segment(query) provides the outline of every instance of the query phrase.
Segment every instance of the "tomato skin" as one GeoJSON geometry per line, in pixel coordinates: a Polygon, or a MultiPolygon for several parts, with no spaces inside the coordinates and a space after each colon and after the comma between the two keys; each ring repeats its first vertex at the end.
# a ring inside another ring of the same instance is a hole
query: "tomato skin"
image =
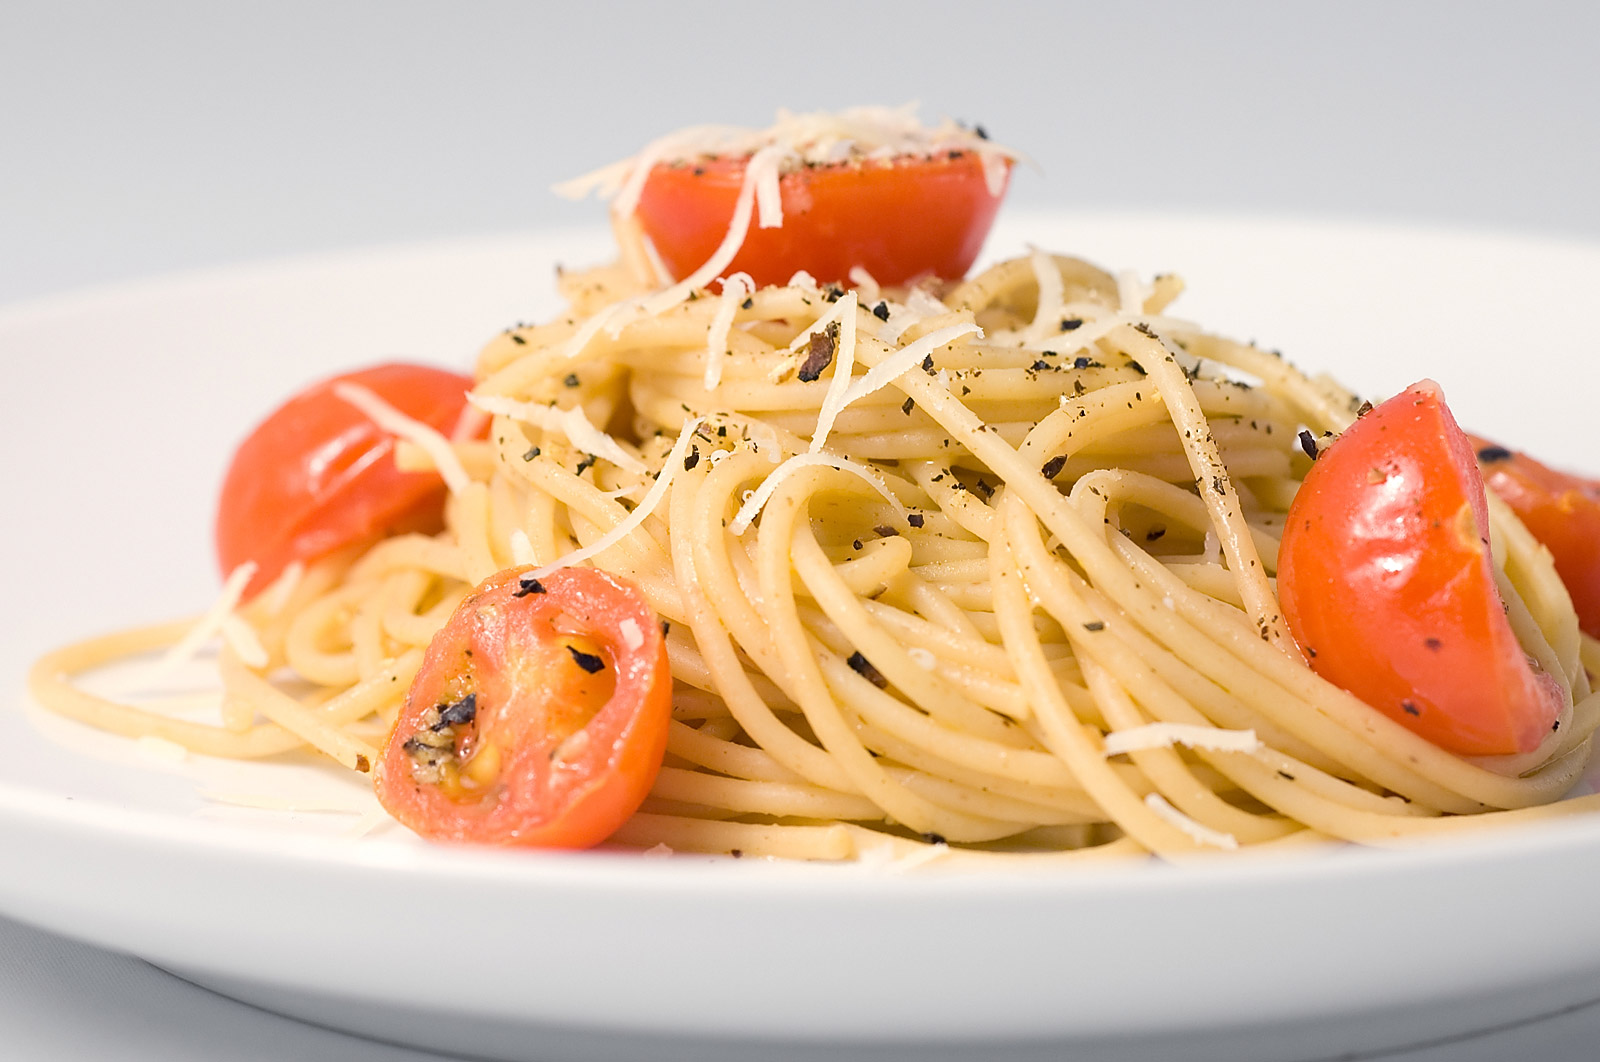
{"type": "Polygon", "coordinates": [[[1278,587],[1285,620],[1316,672],[1440,747],[1463,755],[1496,755],[1532,751],[1550,731],[1563,707],[1559,683],[1531,666],[1514,635],[1494,582],[1487,536],[1488,508],[1473,449],[1431,381],[1422,381],[1367,413],[1319,454],[1289,510],[1280,551],[1278,587]]]}
{"type": "Polygon", "coordinates": [[[1532,535],[1550,550],[1558,573],[1571,597],[1583,631],[1593,637],[1600,637],[1600,482],[1551,469],[1525,454],[1508,450],[1473,436],[1473,442],[1487,486],[1515,512],[1532,535]]]}
{"type": "Polygon", "coordinates": [[[389,362],[316,383],[280,406],[250,433],[235,452],[221,489],[215,533],[219,565],[225,575],[248,560],[260,566],[245,592],[248,598],[270,583],[293,561],[313,561],[346,547],[367,543],[400,531],[436,531],[443,527],[444,485],[437,474],[400,472],[393,464],[394,438],[333,392],[337,383],[348,382],[367,388],[400,411],[449,435],[460,420],[472,382],[469,377],[426,366],[389,362]]]}
{"type": "MultiPolygon", "coordinates": [[[[747,272],[758,286],[786,283],[797,270],[805,270],[820,282],[846,282],[852,266],[861,266],[882,285],[898,285],[928,273],[946,279],[962,277],[978,255],[1004,193],[990,195],[985,181],[982,161],[975,151],[953,151],[931,156],[908,156],[802,167],[779,178],[784,224],[775,228],[760,229],[755,214],[738,255],[723,273],[747,272]]],[[[643,186],[635,213],[674,279],[683,279],[710,259],[727,232],[744,174],[745,158],[709,158],[690,163],[656,165],[643,186]]]]}
{"type": "Polygon", "coordinates": [[[562,568],[539,581],[542,592],[522,593],[528,568],[498,572],[468,596],[430,644],[377,767],[376,790],[381,803],[398,820],[429,840],[580,849],[602,842],[635,812],[653,785],[664,757],[671,713],[671,676],[664,636],[642,593],[629,583],[594,568],[562,568]],[[427,781],[426,756],[420,768],[415,738],[429,736],[428,711],[459,703],[470,692],[477,703],[471,723],[452,732],[450,766],[460,777],[472,774],[474,757],[492,755],[497,768],[479,785],[427,781]],[[566,647],[576,637],[605,665],[592,673],[575,663],[576,653],[566,647]]]}

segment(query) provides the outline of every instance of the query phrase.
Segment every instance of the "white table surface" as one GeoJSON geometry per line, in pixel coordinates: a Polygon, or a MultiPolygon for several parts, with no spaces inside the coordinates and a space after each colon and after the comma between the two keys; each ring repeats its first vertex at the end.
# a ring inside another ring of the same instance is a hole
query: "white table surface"
{"type": "MultiPolygon", "coordinates": [[[[549,183],[624,154],[655,134],[697,120],[762,124],[774,110],[922,100],[924,115],[975,119],[1040,163],[1018,175],[1018,204],[1338,216],[1531,231],[1600,241],[1600,68],[1593,60],[1600,14],[1576,4],[1184,4],[1092,5],[812,2],[793,8],[679,1],[669,5],[411,4],[6,3],[0,10],[0,303],[133,277],[307,251],[598,221],[599,207],[567,205],[545,193],[549,183]]],[[[25,1062],[327,1061],[412,1062],[441,1056],[354,1039],[231,1002],[140,962],[0,919],[0,1056],[25,1062]]],[[[1473,1037],[1384,1057],[1410,1062],[1564,1062],[1600,1056],[1600,1005],[1473,1037]]]]}

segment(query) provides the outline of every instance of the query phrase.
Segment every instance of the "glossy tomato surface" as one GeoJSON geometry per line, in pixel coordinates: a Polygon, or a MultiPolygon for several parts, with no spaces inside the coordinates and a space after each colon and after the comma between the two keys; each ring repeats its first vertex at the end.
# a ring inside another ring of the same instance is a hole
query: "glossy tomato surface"
{"type": "Polygon", "coordinates": [[[1550,468],[1526,455],[1474,438],[1478,458],[1487,486],[1513,509],[1533,536],[1550,550],[1557,570],[1571,597],[1583,631],[1593,637],[1600,637],[1600,482],[1550,468]]]}
{"type": "Polygon", "coordinates": [[[246,592],[251,595],[272,581],[290,562],[315,560],[341,549],[409,530],[433,531],[442,527],[445,488],[437,473],[403,473],[394,466],[395,437],[333,391],[343,381],[363,386],[403,413],[448,435],[457,429],[473,382],[469,377],[422,365],[393,363],[375,366],[317,383],[286,402],[252,431],[235,453],[221,488],[216,526],[216,546],[223,574],[250,560],[260,566],[246,592]]]}
{"type": "MultiPolygon", "coordinates": [[[[724,275],[744,271],[759,285],[783,284],[799,269],[821,282],[846,282],[852,267],[861,266],[881,284],[896,285],[929,274],[942,278],[962,277],[977,257],[1004,194],[990,195],[978,153],[959,152],[807,166],[780,177],[783,226],[762,229],[753,215],[741,249],[724,275]]],[[[717,158],[656,166],[644,184],[635,214],[675,280],[687,276],[711,258],[728,230],[744,175],[745,159],[717,158]]]]}
{"type": "Polygon", "coordinates": [[[1494,581],[1489,548],[1487,503],[1472,446],[1451,415],[1435,385],[1425,380],[1367,413],[1319,454],[1290,508],[1280,550],[1278,588],[1285,619],[1313,668],[1321,675],[1441,747],[1460,754],[1493,755],[1532,751],[1552,728],[1563,704],[1556,680],[1533,669],[1513,634],[1494,581]]]}
{"type": "Polygon", "coordinates": [[[466,598],[432,642],[387,743],[376,780],[378,798],[395,818],[429,840],[581,849],[603,841],[637,809],[654,782],[664,756],[671,711],[671,675],[662,630],[641,593],[629,583],[593,568],[566,568],[534,581],[523,568],[497,573],[466,598]]]}

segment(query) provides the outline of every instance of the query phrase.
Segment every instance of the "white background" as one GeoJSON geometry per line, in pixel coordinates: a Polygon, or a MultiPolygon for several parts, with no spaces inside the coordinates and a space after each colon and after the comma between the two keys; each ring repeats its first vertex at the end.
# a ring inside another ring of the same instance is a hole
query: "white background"
{"type": "Polygon", "coordinates": [[[319,249],[600,221],[600,207],[562,202],[546,191],[553,182],[630,153],[646,140],[685,123],[766,124],[774,110],[920,101],[925,115],[973,120],[1038,162],[1015,181],[1016,205],[1272,212],[1530,230],[1600,238],[1600,77],[1594,72],[1600,9],[1581,3],[967,3],[709,3],[433,4],[401,3],[12,3],[0,5],[0,301],[136,275],[319,249]]]}
{"type": "MultiPolygon", "coordinates": [[[[714,4],[682,1],[662,4],[17,4],[0,5],[0,303],[120,280],[304,252],[600,222],[603,208],[553,198],[550,184],[621,156],[677,125],[708,120],[764,125],[774,110],[920,101],[925,116],[973,120],[1035,160],[1014,182],[1015,205],[1317,216],[1600,239],[1600,10],[1579,4],[893,3],[714,4]]],[[[215,999],[132,962],[0,921],[0,1013],[9,1056],[21,1059],[328,1059],[393,1062],[418,1056],[307,1029],[215,999]]],[[[1600,1017],[1582,1011],[1538,1026],[1404,1056],[1413,1062],[1521,1058],[1542,1062],[1593,1057],[1600,1017]]],[[[7,435],[6,462],[32,459],[7,435]]],[[[0,350],[9,365],[27,352],[0,350]]]]}

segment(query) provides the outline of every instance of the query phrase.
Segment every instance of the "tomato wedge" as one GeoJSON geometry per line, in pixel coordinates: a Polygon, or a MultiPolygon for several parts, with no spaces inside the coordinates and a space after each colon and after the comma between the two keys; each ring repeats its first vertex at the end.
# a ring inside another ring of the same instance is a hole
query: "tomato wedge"
{"type": "Polygon", "coordinates": [[[393,363],[375,366],[319,382],[283,404],[256,427],[235,452],[222,486],[216,524],[216,547],[224,575],[249,560],[259,567],[246,592],[248,597],[270,583],[292,561],[312,561],[341,549],[405,531],[442,529],[445,489],[437,473],[402,473],[393,462],[395,438],[334,392],[335,385],[346,381],[366,388],[403,413],[448,435],[460,423],[473,382],[469,377],[421,365],[393,363]]]}
{"type": "Polygon", "coordinates": [[[664,757],[671,707],[671,675],[662,630],[638,588],[594,568],[562,568],[537,581],[523,568],[498,572],[468,596],[432,641],[389,738],[376,776],[378,800],[400,822],[430,840],[582,849],[604,840],[636,810],[653,784],[664,757]]]}
{"type": "Polygon", "coordinates": [[[1600,482],[1549,468],[1525,454],[1472,437],[1486,485],[1516,513],[1532,535],[1550,550],[1557,570],[1570,595],[1584,633],[1600,638],[1600,482]]]}
{"type": "Polygon", "coordinates": [[[1563,705],[1555,679],[1534,668],[1516,640],[1494,582],[1489,549],[1487,501],[1471,443],[1457,425],[1434,382],[1424,380],[1367,413],[1320,453],[1289,509],[1279,556],[1278,590],[1286,622],[1316,672],[1441,747],[1460,754],[1493,755],[1532,751],[1553,727],[1563,705]]]}
{"type": "MultiPolygon", "coordinates": [[[[904,155],[892,158],[804,166],[779,178],[784,224],[763,230],[754,216],[739,252],[724,274],[746,271],[758,285],[781,284],[802,268],[820,282],[846,282],[852,267],[861,266],[881,284],[898,285],[924,275],[955,279],[964,275],[980,251],[1004,193],[990,194],[982,160],[976,151],[951,151],[930,156],[904,155]]],[[[727,232],[744,175],[746,158],[711,158],[655,166],[643,186],[635,214],[674,279],[683,279],[710,259],[727,232]]]]}

